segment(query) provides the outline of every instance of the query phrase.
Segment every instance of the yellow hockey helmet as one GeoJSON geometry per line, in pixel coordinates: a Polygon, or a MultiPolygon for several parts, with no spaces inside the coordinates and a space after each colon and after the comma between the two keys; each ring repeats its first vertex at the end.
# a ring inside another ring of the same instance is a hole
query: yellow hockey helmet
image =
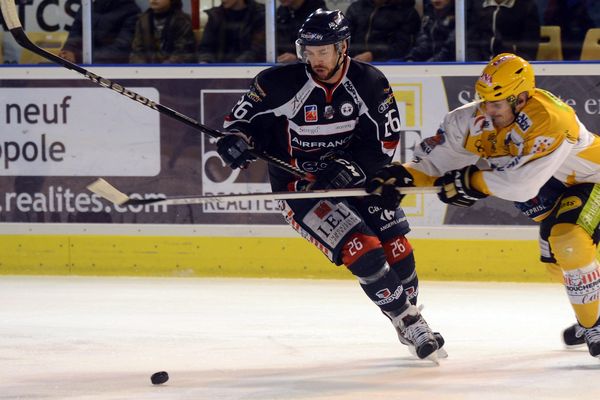
{"type": "Polygon", "coordinates": [[[533,96],[535,87],[535,78],[532,66],[527,61],[520,57],[510,53],[502,53],[493,58],[484,69],[475,86],[477,94],[482,101],[496,101],[506,99],[514,101],[519,94],[523,92],[527,92],[528,96],[533,96]]]}

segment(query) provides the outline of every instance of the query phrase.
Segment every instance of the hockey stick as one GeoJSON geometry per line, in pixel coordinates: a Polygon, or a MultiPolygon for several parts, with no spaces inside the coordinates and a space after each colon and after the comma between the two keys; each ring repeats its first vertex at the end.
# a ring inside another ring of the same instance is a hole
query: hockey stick
{"type": "MultiPolygon", "coordinates": [[[[48,52],[31,42],[24,31],[18,16],[14,0],[0,0],[0,9],[5,22],[11,34],[19,45],[47,59],[68,69],[76,71],[100,86],[110,89],[120,94],[171,118],[175,119],[209,135],[214,138],[219,138],[225,135],[223,133],[201,124],[197,121],[168,107],[164,106],[134,92],[115,82],[97,75],[79,66],[53,54],[48,52]]],[[[298,168],[262,151],[254,149],[248,151],[254,156],[278,167],[301,178],[306,178],[306,173],[298,168]]]]}
{"type": "MultiPolygon", "coordinates": [[[[223,202],[249,200],[286,200],[343,197],[361,197],[370,195],[363,189],[353,189],[319,190],[300,192],[286,192],[258,193],[223,195],[207,196],[180,196],[146,199],[139,199],[130,197],[116,188],[105,180],[100,178],[87,186],[87,189],[101,197],[117,205],[144,205],[148,204],[165,205],[179,205],[202,204],[216,202],[223,202]]],[[[417,194],[438,193],[441,187],[404,187],[396,189],[402,194],[417,194]]]]}

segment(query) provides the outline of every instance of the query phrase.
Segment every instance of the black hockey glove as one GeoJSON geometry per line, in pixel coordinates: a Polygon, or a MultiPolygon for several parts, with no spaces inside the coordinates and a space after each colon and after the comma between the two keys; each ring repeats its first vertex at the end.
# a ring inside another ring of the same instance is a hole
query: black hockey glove
{"type": "Polygon", "coordinates": [[[470,187],[470,180],[473,173],[479,170],[474,164],[461,169],[449,171],[443,176],[439,178],[435,181],[435,185],[442,187],[438,196],[441,201],[445,203],[461,207],[470,207],[478,200],[489,196],[470,187]]]}
{"type": "Polygon", "coordinates": [[[363,186],[366,180],[366,175],[359,165],[351,161],[343,159],[335,159],[328,162],[327,166],[322,170],[316,173],[316,180],[311,188],[314,189],[334,189],[360,187],[363,186]]]}
{"type": "Polygon", "coordinates": [[[233,169],[239,168],[243,169],[247,168],[250,162],[257,160],[250,152],[252,148],[246,139],[245,139],[240,135],[231,133],[233,134],[228,134],[219,139],[217,143],[217,151],[225,163],[233,169]]]}
{"type": "Polygon", "coordinates": [[[373,194],[372,199],[374,204],[386,209],[394,210],[398,208],[405,195],[402,194],[396,189],[402,187],[410,187],[414,186],[414,181],[412,175],[399,163],[395,162],[388,165],[375,173],[374,177],[369,181],[366,187],[366,191],[373,194]]]}

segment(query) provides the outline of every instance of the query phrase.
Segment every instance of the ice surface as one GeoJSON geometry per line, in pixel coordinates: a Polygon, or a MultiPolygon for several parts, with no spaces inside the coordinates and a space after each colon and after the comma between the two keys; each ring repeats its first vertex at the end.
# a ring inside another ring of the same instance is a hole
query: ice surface
{"type": "Polygon", "coordinates": [[[591,357],[585,348],[565,351],[560,340],[560,331],[575,321],[563,288],[559,285],[535,284],[421,282],[420,303],[426,304],[423,313],[430,325],[444,335],[449,356],[437,368],[432,362],[415,360],[398,341],[391,325],[362,292],[356,281],[241,279],[29,277],[0,277],[0,399],[210,399],[306,399],[310,400],[341,399],[480,399],[600,399],[600,360],[591,357]],[[149,382],[152,372],[167,370],[171,379],[164,385],[154,386],[149,382]]]}

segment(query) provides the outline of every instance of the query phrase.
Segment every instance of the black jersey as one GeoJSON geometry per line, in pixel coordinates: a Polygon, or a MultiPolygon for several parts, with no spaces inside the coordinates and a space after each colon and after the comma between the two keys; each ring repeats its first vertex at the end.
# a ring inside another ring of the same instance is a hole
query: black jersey
{"type": "MultiPolygon", "coordinates": [[[[400,126],[399,115],[393,93],[388,81],[381,71],[370,65],[347,58],[343,66],[343,74],[339,82],[330,85],[314,79],[304,63],[272,67],[258,74],[247,93],[239,100],[225,120],[224,128],[229,131],[239,131],[252,138],[255,147],[313,174],[324,166],[321,161],[333,155],[354,161],[369,175],[390,162],[398,143],[400,126]]],[[[274,190],[285,190],[286,184],[296,178],[269,165],[271,180],[274,190]]]]}

